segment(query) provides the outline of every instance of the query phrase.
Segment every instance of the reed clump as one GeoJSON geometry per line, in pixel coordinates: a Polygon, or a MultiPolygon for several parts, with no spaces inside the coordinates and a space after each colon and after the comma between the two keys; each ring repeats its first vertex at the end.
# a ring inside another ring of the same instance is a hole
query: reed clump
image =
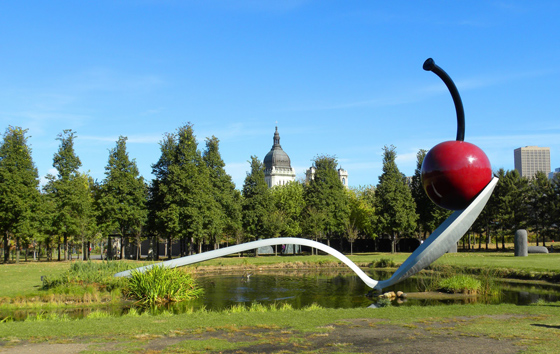
{"type": "Polygon", "coordinates": [[[191,273],[189,273],[177,268],[169,268],[165,266],[155,266],[143,272],[137,271],[132,271],[131,275],[123,289],[123,294],[128,297],[136,300],[139,305],[151,306],[171,302],[178,302],[197,298],[203,294],[203,289],[199,287],[191,273]]]}

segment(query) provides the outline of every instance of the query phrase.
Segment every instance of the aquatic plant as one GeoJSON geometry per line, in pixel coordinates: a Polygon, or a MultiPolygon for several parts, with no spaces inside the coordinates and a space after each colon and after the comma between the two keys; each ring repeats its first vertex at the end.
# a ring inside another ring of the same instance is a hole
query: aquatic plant
{"type": "Polygon", "coordinates": [[[123,294],[128,297],[135,299],[140,305],[154,305],[171,302],[176,302],[193,299],[197,298],[203,294],[203,289],[198,286],[192,275],[178,268],[170,268],[163,266],[155,266],[143,272],[132,271],[130,278],[123,278],[128,280],[123,290],[123,294]]]}
{"type": "Polygon", "coordinates": [[[463,274],[458,274],[448,278],[442,279],[438,284],[440,289],[444,291],[455,293],[459,293],[478,294],[481,288],[481,282],[477,279],[472,276],[463,274]]]}

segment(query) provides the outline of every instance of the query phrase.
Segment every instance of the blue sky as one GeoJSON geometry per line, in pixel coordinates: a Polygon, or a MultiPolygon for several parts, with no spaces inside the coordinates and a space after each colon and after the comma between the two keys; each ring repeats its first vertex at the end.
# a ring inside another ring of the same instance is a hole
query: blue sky
{"type": "Polygon", "coordinates": [[[485,150],[494,168],[514,169],[513,149],[529,145],[550,146],[552,168],[560,167],[560,125],[558,104],[560,89],[560,1],[310,1],[298,0],[114,1],[5,1],[0,2],[0,127],[3,131],[10,125],[29,129],[33,158],[41,177],[52,171],[52,158],[58,147],[57,135],[67,128],[77,132],[76,151],[83,163],[82,170],[102,181],[109,151],[120,135],[127,136],[129,153],[146,179],[152,180],[151,166],[160,157],[159,144],[163,134],[191,121],[202,150],[205,137],[214,135],[220,139],[220,149],[228,172],[241,189],[252,154],[262,159],[271,148],[274,129],[277,124],[283,149],[288,153],[299,178],[317,154],[336,155],[341,166],[349,172],[350,186],[376,185],[382,169],[382,146],[393,144],[397,149],[397,163],[402,173],[413,175],[417,151],[456,137],[456,119],[453,102],[445,86],[435,74],[422,70],[422,64],[429,56],[453,78],[462,97],[466,116],[466,140],[485,150]]]}

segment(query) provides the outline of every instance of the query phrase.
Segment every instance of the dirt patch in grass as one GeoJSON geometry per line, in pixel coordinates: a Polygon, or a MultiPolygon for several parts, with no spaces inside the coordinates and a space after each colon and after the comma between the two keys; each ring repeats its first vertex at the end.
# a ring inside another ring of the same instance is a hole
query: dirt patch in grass
{"type": "Polygon", "coordinates": [[[70,354],[93,351],[97,353],[111,352],[118,348],[119,352],[140,354],[170,352],[211,353],[297,353],[301,352],[334,353],[435,353],[498,353],[502,354],[517,353],[526,349],[520,342],[512,339],[497,339],[484,334],[474,334],[461,331],[461,325],[474,319],[466,317],[445,320],[423,321],[400,325],[394,324],[389,325],[378,319],[359,319],[345,320],[321,327],[312,332],[302,332],[284,328],[241,327],[202,329],[177,331],[166,336],[139,335],[120,339],[110,338],[105,341],[101,338],[80,338],[70,339],[65,343],[35,343],[26,341],[6,343],[0,347],[0,354],[30,353],[55,354],[70,354]]]}

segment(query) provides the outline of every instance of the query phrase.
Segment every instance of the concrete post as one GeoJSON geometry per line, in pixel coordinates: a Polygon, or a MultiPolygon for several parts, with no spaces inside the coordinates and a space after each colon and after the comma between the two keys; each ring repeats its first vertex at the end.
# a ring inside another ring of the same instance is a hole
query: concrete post
{"type": "Polygon", "coordinates": [[[516,231],[514,239],[514,255],[516,256],[523,257],[528,256],[528,248],[527,235],[527,231],[523,229],[521,229],[516,231]]]}

